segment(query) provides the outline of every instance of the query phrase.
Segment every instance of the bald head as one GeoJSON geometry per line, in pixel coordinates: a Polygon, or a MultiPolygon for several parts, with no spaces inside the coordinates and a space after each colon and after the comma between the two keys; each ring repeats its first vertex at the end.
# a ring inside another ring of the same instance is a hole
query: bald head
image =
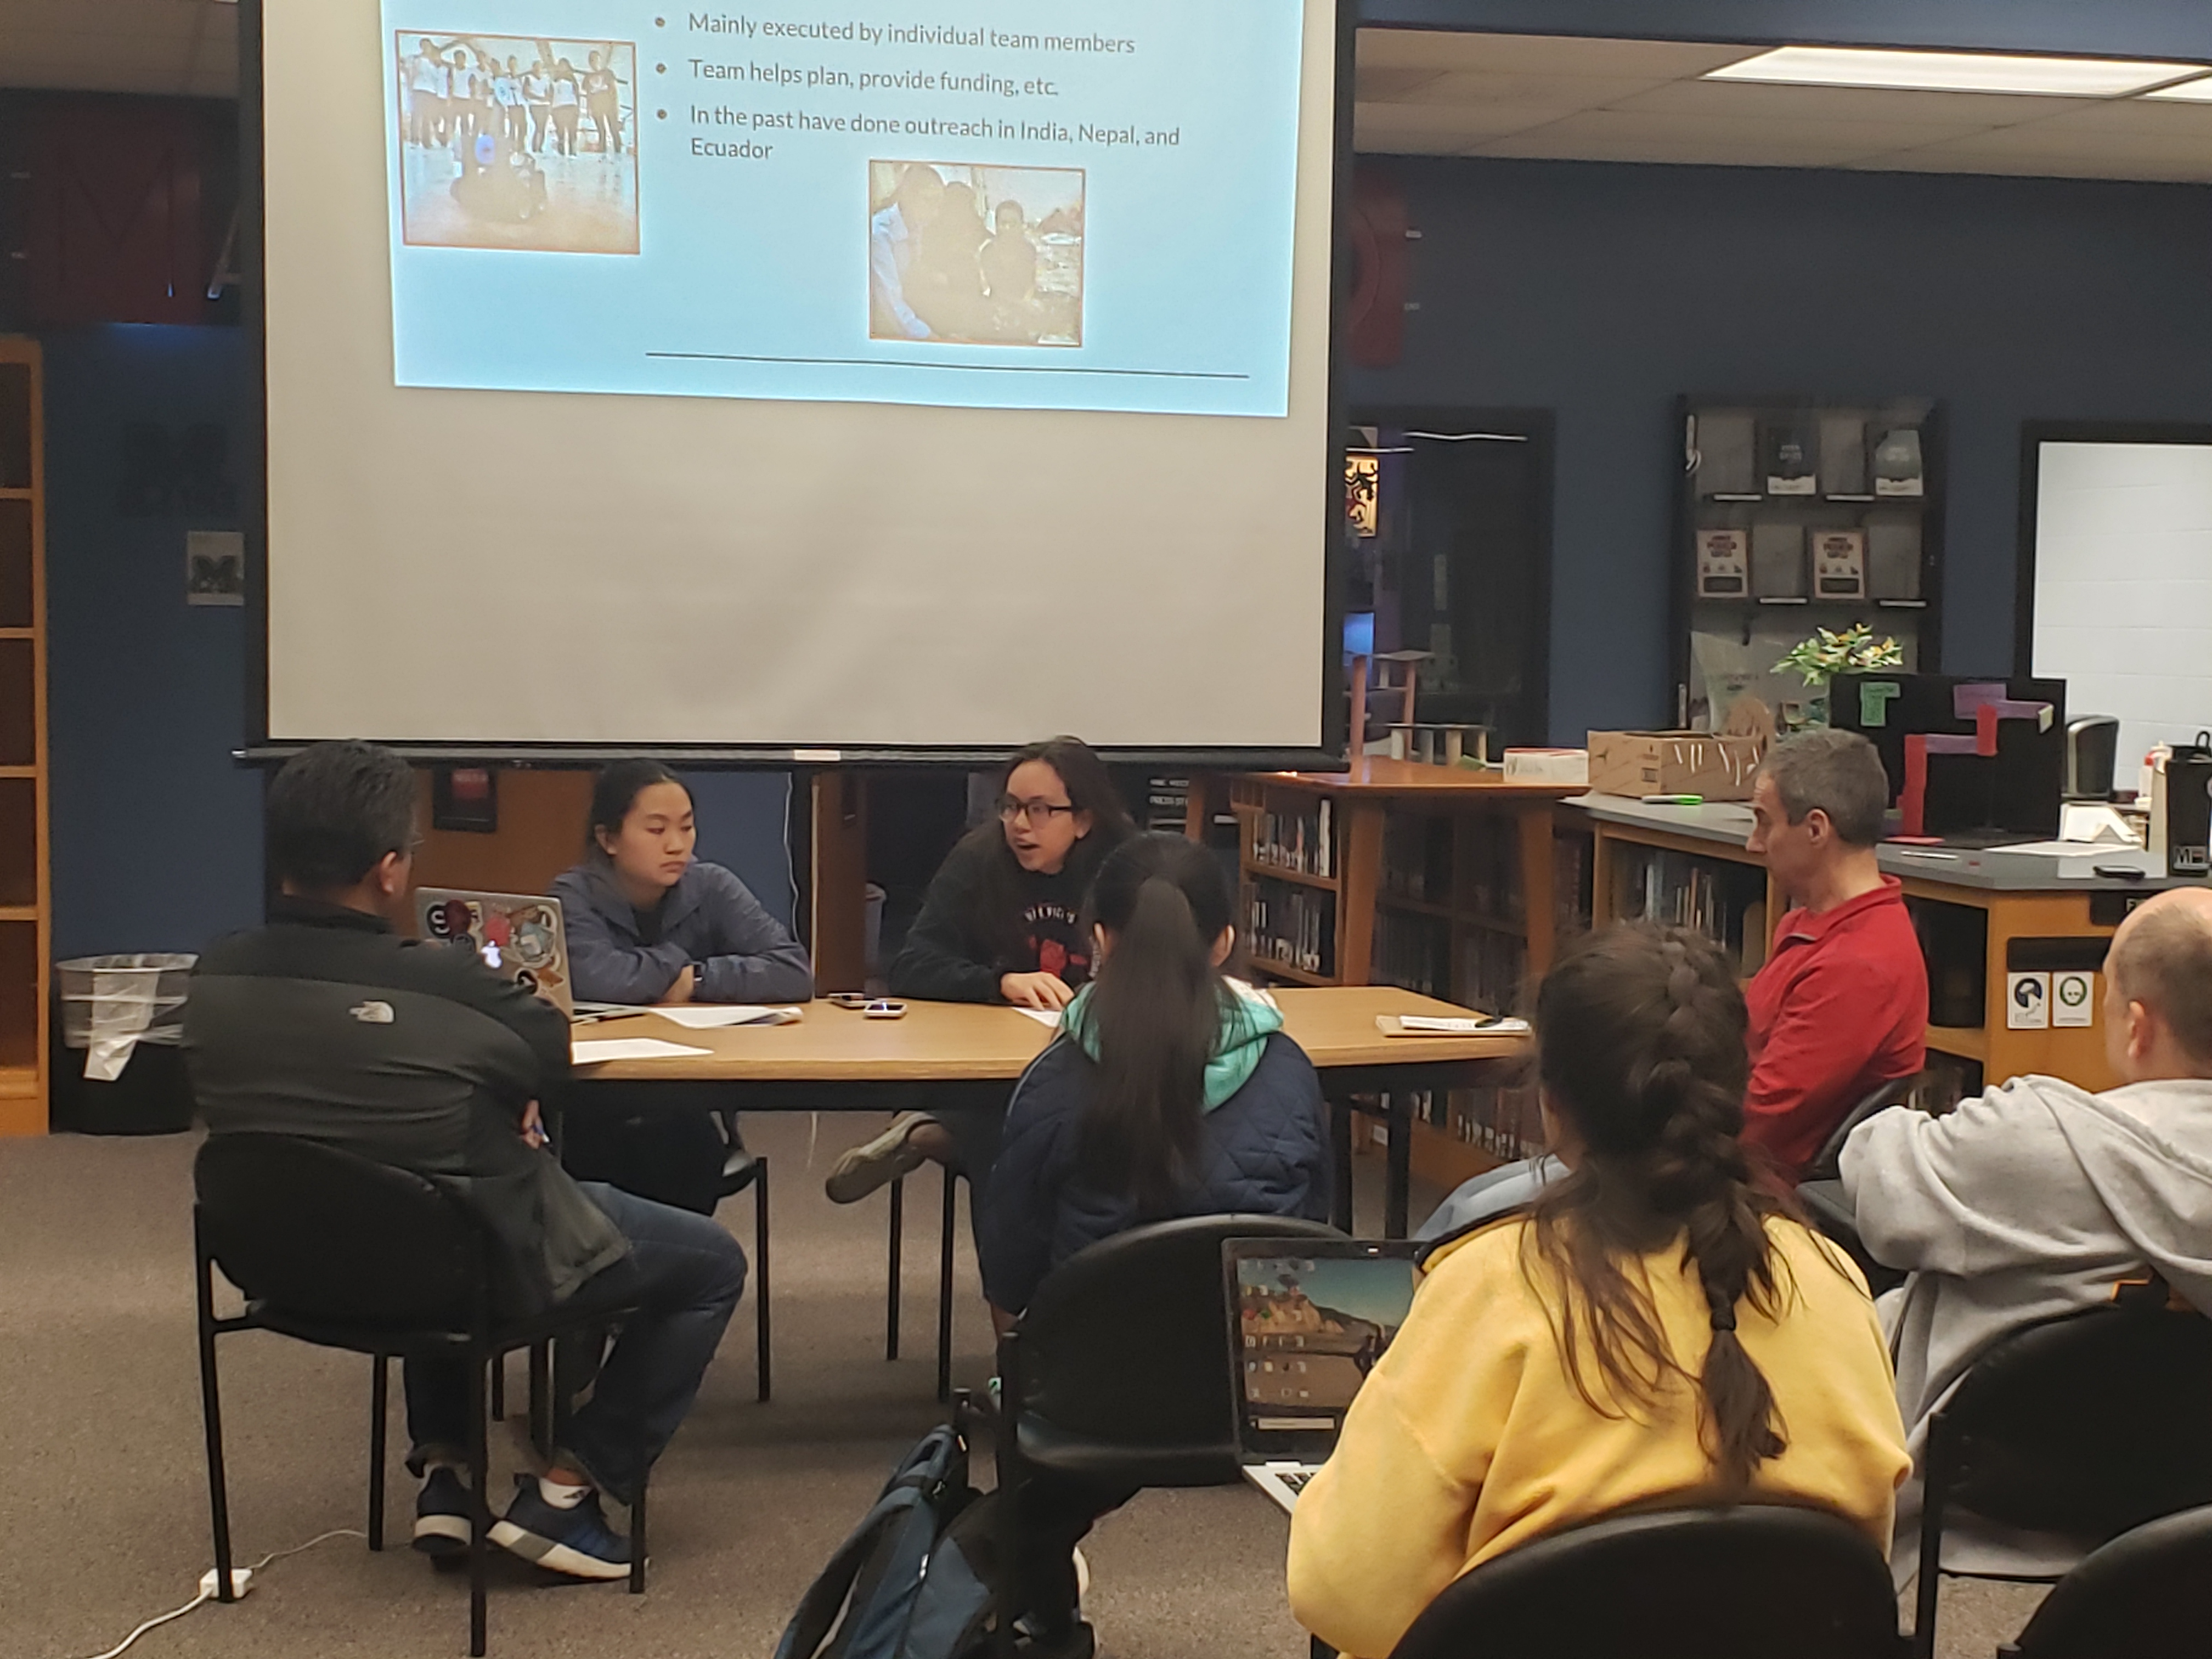
{"type": "Polygon", "coordinates": [[[2112,992],[2107,1011],[2108,1042],[2114,1064],[2131,1081],[2154,1077],[2212,1077],[2212,889],[2199,887],[2169,890],[2148,901],[2126,917],[2116,933],[2106,963],[2112,992]]]}

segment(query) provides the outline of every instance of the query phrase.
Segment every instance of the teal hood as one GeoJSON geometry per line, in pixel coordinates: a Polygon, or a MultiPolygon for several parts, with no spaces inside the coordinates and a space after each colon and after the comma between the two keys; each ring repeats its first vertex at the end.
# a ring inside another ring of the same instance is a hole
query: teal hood
{"type": "MultiPolygon", "coordinates": [[[[1267,1037],[1284,1027],[1279,1010],[1263,994],[1237,981],[1227,981],[1231,994],[1224,1001],[1221,1024],[1204,1078],[1204,1109],[1209,1113],[1224,1104],[1243,1088],[1258,1066],[1267,1037]]],[[[1086,1015],[1091,988],[1088,984],[1080,990],[1062,1015],[1062,1027],[1095,1063],[1100,1058],[1097,1032],[1086,1015]]]]}

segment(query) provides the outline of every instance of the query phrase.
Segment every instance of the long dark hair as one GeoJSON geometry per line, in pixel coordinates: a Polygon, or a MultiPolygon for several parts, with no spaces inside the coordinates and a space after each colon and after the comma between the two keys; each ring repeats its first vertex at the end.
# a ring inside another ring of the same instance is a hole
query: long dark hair
{"type": "MultiPolygon", "coordinates": [[[[1133,834],[1133,826],[1108,769],[1097,754],[1079,738],[1064,735],[1028,744],[1015,753],[999,771],[997,793],[1002,796],[1014,771],[1030,762],[1043,762],[1060,777],[1073,807],[1091,815],[1093,827],[1070,852],[1066,868],[1081,877],[1133,834]]],[[[1012,959],[1021,945],[1017,884],[1023,872],[994,817],[969,833],[965,842],[986,849],[988,875],[978,890],[974,913],[964,919],[968,931],[1001,962],[1012,959]]]]}
{"type": "Polygon", "coordinates": [[[1199,1158],[1205,1072],[1220,1033],[1224,1006],[1235,994],[1212,959],[1212,947],[1231,924],[1232,902],[1226,878],[1214,854],[1182,836],[1148,832],[1126,841],[1107,857],[1096,876],[1091,908],[1097,921],[1112,936],[1112,949],[1097,969],[1083,1011],[1085,1029],[1097,1051],[1097,1085],[1079,1125],[1079,1157],[1088,1182],[1132,1197],[1149,1213],[1170,1210],[1199,1158]]]}
{"type": "Polygon", "coordinates": [[[1765,1223],[1788,1206],[1756,1181],[1739,1139],[1748,1072],[1746,1006],[1724,956],[1704,938],[1680,929],[1640,925],[1615,927],[1571,947],[1543,981],[1537,1000],[1538,1065],[1548,1105],[1578,1133],[1586,1149],[1578,1167],[1537,1200],[1522,1265],[1534,1285],[1532,1255],[1551,1271],[1563,1294],[1555,1330],[1568,1370],[1586,1402],[1607,1415],[1654,1404],[1666,1375],[1688,1376],[1670,1349],[1638,1262],[1677,1238],[1698,1276],[1711,1318],[1711,1340],[1696,1382],[1703,1401],[1702,1437],[1725,1487],[1742,1488],[1759,1462],[1780,1455],[1786,1443],[1771,1388],[1735,1334],[1739,1302],[1771,1314],[1779,1306],[1786,1265],[1777,1257],[1765,1223]],[[1612,1397],[1601,1404],[1582,1366],[1584,1340],[1612,1397]]]}
{"type": "Polygon", "coordinates": [[[674,783],[689,790],[668,767],[651,758],[632,757],[611,763],[599,771],[595,779],[586,831],[586,854],[605,861],[608,857],[598,837],[601,830],[617,836],[638,796],[647,788],[663,783],[674,783]]]}

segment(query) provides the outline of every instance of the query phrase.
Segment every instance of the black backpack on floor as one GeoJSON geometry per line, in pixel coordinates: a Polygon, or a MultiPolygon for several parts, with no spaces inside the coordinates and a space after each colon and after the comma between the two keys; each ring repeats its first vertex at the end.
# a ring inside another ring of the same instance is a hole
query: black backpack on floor
{"type": "Polygon", "coordinates": [[[775,1650],[775,1659],[975,1659],[989,1650],[997,1576],[993,1531],[994,1501],[970,1486],[962,1414],[952,1424],[932,1431],[905,1455],[867,1514],[810,1586],[775,1650]]]}

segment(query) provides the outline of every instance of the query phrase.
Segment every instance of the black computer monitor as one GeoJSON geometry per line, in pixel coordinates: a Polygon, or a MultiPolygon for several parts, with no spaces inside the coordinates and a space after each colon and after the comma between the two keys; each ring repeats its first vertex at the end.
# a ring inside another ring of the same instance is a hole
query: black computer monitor
{"type": "Polygon", "coordinates": [[[2064,766],[2065,682],[2061,679],[1877,673],[1837,676],[1830,684],[1829,708],[1832,726],[1861,732],[1875,744],[1889,776],[1892,805],[1899,805],[1909,785],[1908,738],[1915,735],[1953,740],[1929,747],[1922,814],[1922,833],[1957,840],[1991,842],[2054,839],[2058,832],[2064,766]],[[1960,752],[1956,739],[1977,735],[1976,703],[2001,699],[1995,756],[1960,752]]]}

